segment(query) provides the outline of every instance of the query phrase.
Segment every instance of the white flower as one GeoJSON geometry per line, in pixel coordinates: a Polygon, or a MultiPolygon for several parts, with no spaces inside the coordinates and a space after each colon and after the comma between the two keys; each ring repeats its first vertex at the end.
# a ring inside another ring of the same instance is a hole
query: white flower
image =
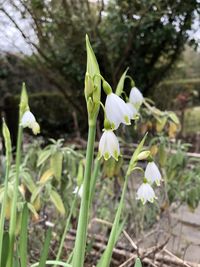
{"type": "Polygon", "coordinates": [[[78,194],[78,195],[81,199],[83,195],[83,183],[80,187],[76,186],[73,192],[75,194],[79,193],[78,194]]]}
{"type": "Polygon", "coordinates": [[[28,128],[32,129],[32,130],[35,135],[39,133],[40,133],[40,127],[36,120],[34,116],[30,111],[26,111],[23,115],[21,121],[21,126],[24,128],[28,127],[28,128]]]}
{"type": "Polygon", "coordinates": [[[36,120],[34,116],[30,111],[26,111],[23,115],[21,121],[21,125],[23,128],[27,127],[32,129],[32,126],[33,128],[35,121],[36,123],[36,120]]]}
{"type": "Polygon", "coordinates": [[[161,179],[161,177],[162,179],[161,174],[158,168],[154,162],[149,162],[146,167],[145,172],[145,177],[149,183],[153,184],[155,181],[159,187],[161,179]]]}
{"type": "Polygon", "coordinates": [[[107,160],[111,157],[112,157],[116,160],[118,160],[118,157],[120,153],[119,143],[117,138],[113,131],[111,130],[105,130],[101,137],[99,144],[99,158],[101,158],[103,156],[105,160],[107,160]]]}
{"type": "Polygon", "coordinates": [[[138,113],[134,106],[129,102],[126,103],[126,104],[128,107],[130,111],[131,120],[132,118],[133,120],[136,116],[137,114],[138,116],[138,113]]]}
{"type": "Polygon", "coordinates": [[[148,201],[152,203],[153,203],[154,199],[156,199],[155,193],[152,187],[147,183],[143,183],[138,189],[137,193],[136,194],[136,199],[141,200],[144,205],[147,201],[148,201]]]}
{"type": "Polygon", "coordinates": [[[134,105],[134,107],[138,110],[141,105],[142,104],[144,99],[142,94],[138,88],[134,87],[131,90],[129,98],[130,103],[134,105]]]}
{"type": "Polygon", "coordinates": [[[110,122],[113,129],[117,129],[119,127],[120,123],[124,123],[125,124],[130,125],[131,116],[132,114],[130,110],[126,104],[120,97],[113,93],[111,93],[107,96],[106,100],[105,105],[106,116],[109,121],[110,122]]]}

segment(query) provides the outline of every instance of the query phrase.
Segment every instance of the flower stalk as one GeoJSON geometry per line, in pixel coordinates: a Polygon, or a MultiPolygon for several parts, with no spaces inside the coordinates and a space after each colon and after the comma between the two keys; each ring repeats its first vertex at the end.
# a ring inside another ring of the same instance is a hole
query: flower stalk
{"type": "Polygon", "coordinates": [[[84,259],[86,243],[87,230],[89,213],[90,199],[90,187],[91,177],[92,167],[94,152],[94,146],[96,130],[96,120],[94,121],[89,123],[89,128],[88,139],[86,157],[86,164],[83,183],[83,195],[81,200],[81,204],[78,223],[77,234],[76,236],[74,252],[72,264],[73,267],[82,267],[84,263],[84,259]]]}

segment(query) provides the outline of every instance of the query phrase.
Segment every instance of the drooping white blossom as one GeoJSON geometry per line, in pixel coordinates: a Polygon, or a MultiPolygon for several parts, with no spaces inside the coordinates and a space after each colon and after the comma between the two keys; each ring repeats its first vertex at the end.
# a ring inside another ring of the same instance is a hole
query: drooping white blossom
{"type": "Polygon", "coordinates": [[[81,199],[82,198],[83,192],[83,183],[80,187],[76,186],[73,192],[75,194],[79,193],[78,194],[78,195],[81,199]]]}
{"type": "Polygon", "coordinates": [[[27,111],[23,114],[21,121],[21,124],[23,128],[26,128],[27,127],[32,129],[33,126],[36,121],[36,120],[33,114],[31,113],[33,112],[27,111]]]}
{"type": "Polygon", "coordinates": [[[109,121],[110,122],[113,129],[117,129],[119,127],[120,123],[125,123],[123,124],[129,125],[131,124],[130,121],[132,117],[132,112],[130,109],[122,99],[117,95],[113,93],[109,93],[111,94],[108,94],[106,99],[105,108],[106,116],[109,121]]]}
{"type": "Polygon", "coordinates": [[[144,182],[138,189],[136,195],[136,199],[141,200],[144,205],[147,201],[148,201],[152,203],[153,203],[154,199],[156,199],[155,193],[153,189],[150,184],[144,182]]]}
{"type": "Polygon", "coordinates": [[[145,177],[150,184],[153,184],[155,182],[159,187],[160,183],[161,179],[162,179],[161,174],[158,168],[154,162],[149,162],[146,167],[145,172],[145,177]]]}
{"type": "Polygon", "coordinates": [[[99,158],[101,158],[103,156],[105,160],[107,160],[111,157],[112,157],[116,160],[118,160],[118,157],[120,153],[119,143],[118,140],[116,136],[112,130],[107,130],[105,129],[103,133],[99,142],[99,158]]]}
{"type": "Polygon", "coordinates": [[[130,111],[130,113],[131,119],[135,119],[135,118],[138,114],[138,113],[135,107],[129,102],[126,103],[126,104],[128,107],[130,111]]]}
{"type": "Polygon", "coordinates": [[[129,99],[130,103],[134,105],[134,107],[138,110],[143,102],[144,100],[143,96],[139,89],[137,87],[133,87],[130,92],[129,99]]]}
{"type": "Polygon", "coordinates": [[[40,131],[40,127],[36,120],[34,115],[31,113],[33,112],[27,111],[23,114],[21,121],[21,126],[24,128],[28,127],[28,128],[32,129],[32,130],[35,135],[39,133],[40,131]]]}

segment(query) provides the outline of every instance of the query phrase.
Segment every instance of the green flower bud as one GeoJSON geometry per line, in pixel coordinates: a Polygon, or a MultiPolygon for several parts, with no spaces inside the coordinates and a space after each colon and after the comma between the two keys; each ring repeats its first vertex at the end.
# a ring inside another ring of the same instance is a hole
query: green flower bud
{"type": "Polygon", "coordinates": [[[104,79],[103,82],[103,88],[106,94],[108,95],[112,93],[112,89],[108,82],[107,83],[104,79]]]}
{"type": "Polygon", "coordinates": [[[5,143],[6,153],[6,157],[8,162],[9,161],[10,163],[11,157],[12,147],[11,142],[10,133],[8,128],[3,118],[3,124],[2,131],[5,143]]]}
{"type": "Polygon", "coordinates": [[[28,97],[25,84],[24,82],[22,85],[22,88],[20,102],[20,120],[22,116],[25,112],[25,111],[29,110],[28,99],[28,97]]]}
{"type": "Polygon", "coordinates": [[[93,80],[89,74],[90,73],[86,72],[85,77],[85,96],[86,100],[91,96],[95,89],[94,86],[93,80]]]}
{"type": "Polygon", "coordinates": [[[148,158],[150,156],[151,152],[149,151],[144,151],[140,152],[141,153],[137,156],[137,160],[144,160],[148,158]]]}

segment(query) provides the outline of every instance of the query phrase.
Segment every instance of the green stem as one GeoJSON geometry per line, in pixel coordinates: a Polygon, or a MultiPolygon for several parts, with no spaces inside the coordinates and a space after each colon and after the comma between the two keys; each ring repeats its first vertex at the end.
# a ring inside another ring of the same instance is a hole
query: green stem
{"type": "Polygon", "coordinates": [[[22,133],[23,131],[22,126],[19,125],[18,130],[17,148],[16,155],[16,177],[14,187],[14,191],[12,205],[10,222],[9,233],[10,238],[9,251],[9,255],[7,267],[12,267],[13,258],[14,250],[15,231],[16,227],[16,223],[17,205],[18,192],[19,178],[20,169],[21,155],[22,137],[22,133]]]}
{"type": "Polygon", "coordinates": [[[94,196],[95,188],[96,183],[97,179],[100,169],[100,164],[101,166],[100,160],[96,159],[95,161],[93,174],[92,175],[90,187],[90,198],[89,205],[91,206],[92,201],[94,196]]]}
{"type": "Polygon", "coordinates": [[[112,228],[109,238],[108,243],[102,257],[97,265],[97,267],[109,267],[112,255],[113,249],[117,240],[117,234],[119,226],[119,223],[123,207],[125,196],[126,191],[128,183],[128,175],[126,175],[124,184],[120,201],[117,212],[115,218],[112,228]]]}
{"type": "Polygon", "coordinates": [[[7,199],[8,185],[8,181],[10,165],[10,161],[7,157],[6,166],[5,182],[4,195],[3,202],[1,210],[0,227],[0,263],[1,265],[1,261],[2,251],[3,253],[2,249],[3,237],[4,231],[5,215],[6,205],[7,199]]]}
{"type": "Polygon", "coordinates": [[[84,263],[84,259],[86,243],[87,229],[89,213],[90,192],[91,172],[93,160],[94,150],[94,146],[96,130],[96,120],[89,123],[89,130],[87,147],[86,158],[86,164],[84,176],[83,187],[83,195],[82,197],[80,210],[78,224],[77,232],[76,237],[74,251],[72,266],[75,267],[82,267],[84,263]]]}
{"type": "MultiPolygon", "coordinates": [[[[69,226],[71,219],[74,208],[76,204],[77,198],[78,191],[77,193],[74,197],[70,211],[69,215],[67,219],[65,227],[61,240],[59,248],[57,254],[56,261],[59,261],[60,259],[60,258],[62,251],[63,247],[67,232],[69,230],[69,226]]],[[[56,264],[53,266],[55,267],[58,265],[56,264]]]]}

